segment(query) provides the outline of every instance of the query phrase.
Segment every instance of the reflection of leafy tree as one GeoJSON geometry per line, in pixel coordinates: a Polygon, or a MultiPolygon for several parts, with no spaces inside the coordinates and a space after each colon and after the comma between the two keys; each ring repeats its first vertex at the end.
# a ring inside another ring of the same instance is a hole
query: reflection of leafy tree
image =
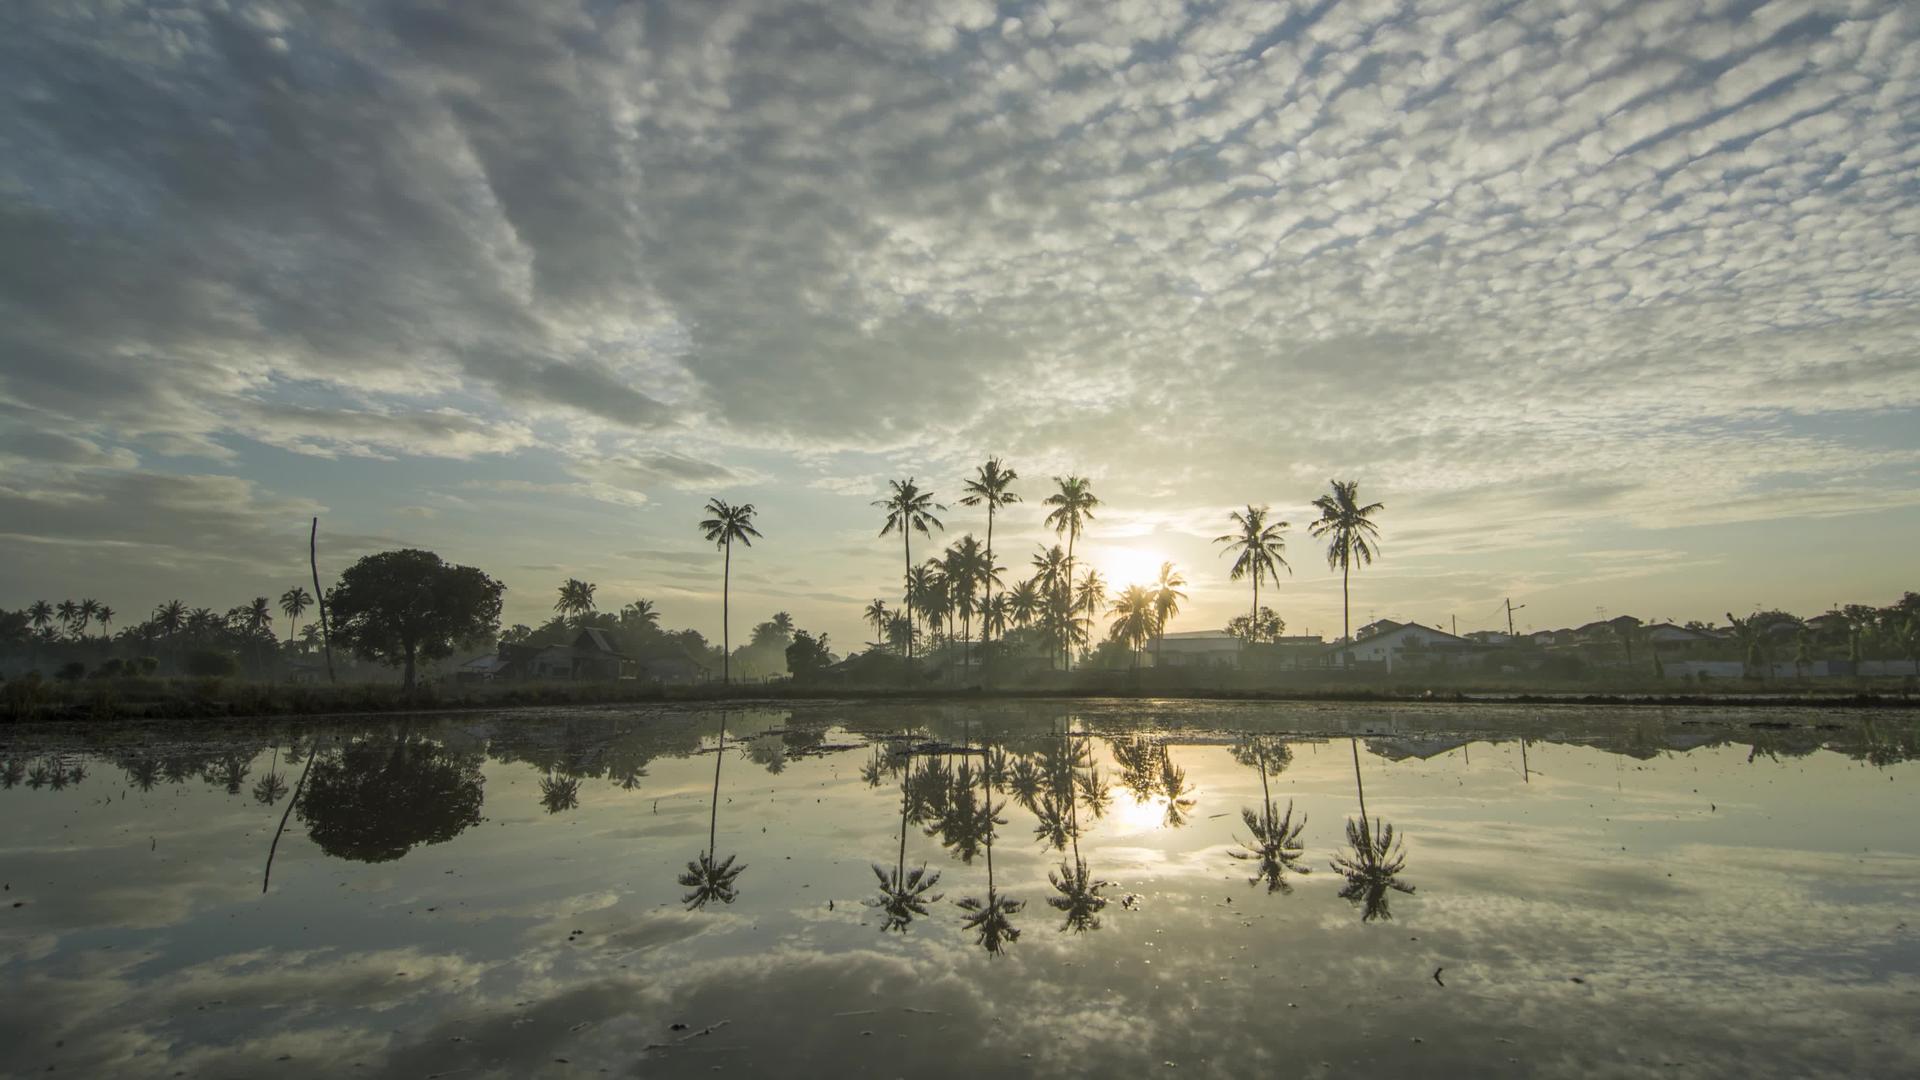
{"type": "Polygon", "coordinates": [[[720,722],[710,816],[709,845],[676,880],[680,885],[690,890],[681,898],[688,910],[700,909],[715,901],[730,905],[739,897],[734,884],[747,865],[735,863],[735,854],[716,861],[717,815],[721,769],[726,751],[725,736],[726,714],[722,712],[720,722]]]}
{"type": "Polygon", "coordinates": [[[1350,853],[1335,855],[1331,866],[1347,880],[1339,896],[1362,908],[1364,921],[1391,918],[1388,901],[1390,890],[1412,895],[1416,887],[1397,879],[1405,864],[1404,842],[1396,837],[1392,825],[1367,817],[1357,744],[1354,738],[1352,746],[1361,815],[1359,821],[1347,820],[1346,829],[1350,853]]]}
{"type": "Polygon", "coordinates": [[[445,842],[479,821],[484,789],[479,755],[454,752],[425,739],[398,736],[357,740],[332,753],[318,754],[311,762],[306,791],[297,801],[297,812],[315,843],[330,856],[365,862],[397,860],[414,846],[445,842]]]}
{"type": "Polygon", "coordinates": [[[929,895],[940,879],[940,871],[929,871],[925,864],[909,872],[905,865],[905,849],[909,823],[910,796],[902,784],[899,844],[895,867],[891,874],[877,863],[871,866],[880,884],[880,896],[864,902],[883,913],[882,931],[896,930],[904,933],[915,917],[928,915],[928,904],[939,902],[940,894],[929,895]]]}
{"type": "Polygon", "coordinates": [[[1259,813],[1243,806],[1241,814],[1253,841],[1243,850],[1229,851],[1233,858],[1258,862],[1256,877],[1248,879],[1250,884],[1265,880],[1268,892],[1291,893],[1291,885],[1284,878],[1288,870],[1306,874],[1308,869],[1297,864],[1304,850],[1299,838],[1306,822],[1304,815],[1299,822],[1293,822],[1293,804],[1291,800],[1283,814],[1277,811],[1270,789],[1269,776],[1278,774],[1291,760],[1291,751],[1282,741],[1265,736],[1251,736],[1234,746],[1233,755],[1237,761],[1257,769],[1262,780],[1263,800],[1259,813]]]}

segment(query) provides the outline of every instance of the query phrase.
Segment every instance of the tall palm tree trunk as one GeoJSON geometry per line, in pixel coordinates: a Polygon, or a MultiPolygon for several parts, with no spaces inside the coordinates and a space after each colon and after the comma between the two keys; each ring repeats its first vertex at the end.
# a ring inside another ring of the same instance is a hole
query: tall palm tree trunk
{"type": "Polygon", "coordinates": [[[905,561],[904,594],[908,621],[908,632],[906,636],[906,658],[910,669],[913,658],[914,618],[912,568],[910,537],[910,528],[904,526],[902,530],[905,561]]]}
{"type": "MultiPolygon", "coordinates": [[[[1070,529],[1067,553],[1064,593],[1064,601],[1067,605],[1067,615],[1070,622],[1078,622],[1073,617],[1072,598],[1074,583],[1073,567],[1074,563],[1074,544],[1078,534],[1070,529]]],[[[1063,646],[1063,669],[1071,672],[1072,650],[1072,643],[1070,632],[1063,646]]]]}
{"type": "Polygon", "coordinates": [[[730,685],[730,569],[731,535],[727,540],[723,562],[723,685],[730,685]]]}
{"type": "Polygon", "coordinates": [[[1350,612],[1350,560],[1343,559],[1342,567],[1343,571],[1343,637],[1347,642],[1350,648],[1343,652],[1343,668],[1350,668],[1352,656],[1351,647],[1350,612]]]}
{"type": "Polygon", "coordinates": [[[989,623],[985,621],[984,612],[991,609],[992,579],[994,571],[993,548],[992,543],[995,509],[989,502],[986,548],[987,571],[984,577],[983,587],[985,599],[983,609],[983,625],[982,644],[986,643],[990,637],[989,623]]]}
{"type": "Polygon", "coordinates": [[[1357,746],[1357,738],[1350,737],[1350,744],[1352,749],[1356,778],[1356,786],[1359,800],[1363,829],[1370,829],[1364,799],[1364,786],[1361,772],[1357,746]]]}
{"type": "Polygon", "coordinates": [[[719,732],[719,742],[716,751],[716,764],[715,777],[711,802],[708,856],[712,860],[716,848],[717,828],[717,805],[721,767],[723,763],[726,715],[723,710],[719,732]]]}

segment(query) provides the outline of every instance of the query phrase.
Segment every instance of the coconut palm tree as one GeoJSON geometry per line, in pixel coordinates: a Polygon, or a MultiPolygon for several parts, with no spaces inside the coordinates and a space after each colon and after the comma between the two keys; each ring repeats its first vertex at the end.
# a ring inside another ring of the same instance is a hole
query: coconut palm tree
{"type": "Polygon", "coordinates": [[[88,598],[81,601],[76,610],[76,626],[74,631],[77,636],[84,636],[86,630],[91,621],[96,618],[101,604],[96,600],[88,598]]]}
{"type": "Polygon", "coordinates": [[[723,565],[723,684],[730,682],[730,571],[731,547],[736,540],[750,548],[752,540],[761,536],[754,526],[755,507],[751,504],[733,505],[714,497],[708,501],[705,510],[710,516],[700,522],[699,527],[704,538],[724,552],[723,565]]]}
{"type": "Polygon", "coordinates": [[[877,649],[886,643],[886,629],[893,614],[882,599],[876,598],[866,608],[863,613],[864,620],[873,627],[876,636],[874,644],[877,649]]]}
{"type": "Polygon", "coordinates": [[[891,494],[886,499],[875,501],[873,505],[886,511],[885,523],[879,535],[884,537],[896,531],[902,536],[905,559],[905,587],[909,633],[907,640],[907,659],[910,665],[913,658],[912,626],[913,618],[913,561],[911,555],[911,535],[916,532],[930,537],[932,529],[945,529],[934,511],[945,511],[946,506],[934,502],[932,492],[920,490],[911,477],[904,481],[890,481],[891,494]]]}
{"type": "Polygon", "coordinates": [[[1132,660],[1132,666],[1137,669],[1139,656],[1153,635],[1156,620],[1153,594],[1146,586],[1129,585],[1112,606],[1111,613],[1116,616],[1110,628],[1110,638],[1127,644],[1132,660]]]}
{"type": "MultiPolygon", "coordinates": [[[[960,501],[967,506],[985,505],[987,512],[987,525],[985,559],[990,566],[993,562],[993,527],[997,510],[1020,501],[1020,496],[1011,490],[1011,484],[1019,478],[1014,470],[1004,467],[999,457],[993,457],[977,468],[975,477],[964,482],[963,488],[966,493],[960,501]]],[[[991,607],[993,579],[984,582],[986,592],[983,607],[991,607]]]]}
{"type": "Polygon", "coordinates": [[[1268,522],[1270,507],[1249,505],[1242,511],[1235,511],[1229,516],[1235,531],[1215,538],[1214,543],[1226,545],[1222,554],[1238,553],[1230,572],[1231,581],[1251,576],[1253,594],[1250,621],[1258,621],[1258,592],[1263,577],[1278,586],[1278,568],[1291,569],[1284,557],[1283,531],[1290,526],[1286,521],[1268,522]]]}
{"type": "Polygon", "coordinates": [[[1404,840],[1396,838],[1392,825],[1367,817],[1356,737],[1351,743],[1361,815],[1357,823],[1350,818],[1345,826],[1350,852],[1336,855],[1330,866],[1348,882],[1339,895],[1362,910],[1363,921],[1391,918],[1388,890],[1412,895],[1416,886],[1397,879],[1405,864],[1404,840]]]}
{"type": "Polygon", "coordinates": [[[1009,618],[1016,627],[1024,628],[1032,624],[1040,612],[1043,603],[1040,588],[1034,579],[1025,579],[1007,594],[1009,618]]]}
{"type": "Polygon", "coordinates": [[[1333,480],[1330,492],[1315,499],[1314,504],[1321,516],[1309,526],[1311,536],[1328,540],[1327,557],[1330,569],[1339,569],[1343,576],[1343,639],[1351,640],[1350,615],[1350,573],[1355,561],[1368,566],[1378,553],[1378,528],[1371,516],[1384,508],[1382,503],[1359,504],[1358,482],[1333,480]]]}
{"type": "Polygon", "coordinates": [[[598,585],[574,578],[568,578],[558,590],[558,597],[553,610],[563,618],[575,620],[593,612],[596,607],[594,596],[598,585]]]}
{"type": "Polygon", "coordinates": [[[167,638],[170,639],[184,629],[187,621],[188,611],[182,601],[176,599],[156,608],[152,618],[167,638]]]}
{"type": "Polygon", "coordinates": [[[737,900],[736,879],[747,868],[745,864],[735,865],[736,855],[729,855],[723,860],[716,859],[717,814],[721,767],[725,754],[725,730],[727,715],[723,710],[720,718],[719,733],[716,749],[716,766],[711,800],[709,844],[677,879],[679,885],[690,890],[682,899],[688,910],[698,909],[713,901],[730,904],[737,900]]]}
{"type": "Polygon", "coordinates": [[[1076,616],[1084,620],[1084,626],[1078,634],[1079,640],[1083,642],[1090,640],[1090,631],[1092,623],[1104,605],[1107,594],[1107,583],[1097,569],[1090,568],[1083,576],[1074,589],[1071,607],[1076,616]]]}
{"type": "Polygon", "coordinates": [[[27,610],[30,624],[36,630],[44,630],[53,620],[56,611],[46,600],[35,600],[27,610]]]}
{"type": "Polygon", "coordinates": [[[116,612],[108,605],[102,604],[96,609],[95,617],[102,629],[102,639],[108,638],[108,628],[116,616],[116,612]]]}
{"type": "Polygon", "coordinates": [[[997,578],[997,568],[992,565],[978,540],[969,533],[948,548],[942,562],[942,569],[948,585],[948,592],[954,612],[961,620],[963,647],[968,650],[962,662],[970,661],[972,619],[979,605],[975,593],[985,587],[989,588],[997,578]]]}
{"type": "Polygon", "coordinates": [[[290,630],[290,642],[294,638],[299,619],[312,604],[312,597],[303,586],[296,585],[283,593],[280,598],[280,611],[289,618],[290,630]]]}
{"type": "MultiPolygon", "coordinates": [[[[1073,583],[1074,546],[1086,523],[1094,518],[1093,510],[1100,505],[1100,501],[1090,488],[1090,482],[1085,478],[1071,475],[1065,478],[1053,477],[1058,489],[1043,502],[1053,508],[1045,517],[1045,524],[1054,529],[1057,535],[1065,533],[1067,538],[1063,589],[1071,590],[1073,583]]],[[[1069,597],[1066,606],[1073,606],[1069,597]]]]}
{"type": "Polygon", "coordinates": [[[1157,667],[1160,659],[1159,651],[1164,638],[1165,626],[1170,619],[1178,614],[1180,601],[1188,598],[1182,589],[1187,582],[1170,561],[1162,563],[1157,581],[1151,586],[1154,610],[1155,661],[1157,667]]]}

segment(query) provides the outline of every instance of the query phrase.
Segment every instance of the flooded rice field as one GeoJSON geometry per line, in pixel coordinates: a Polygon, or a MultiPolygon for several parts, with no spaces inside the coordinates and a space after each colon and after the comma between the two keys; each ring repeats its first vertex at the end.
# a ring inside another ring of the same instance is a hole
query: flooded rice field
{"type": "Polygon", "coordinates": [[[7,1075],[516,1077],[521,1076],[1471,1075],[1584,1076],[1920,1075],[1920,742],[1913,713],[1124,703],[573,710],[187,728],[12,728],[0,735],[0,1046],[7,1075]]]}

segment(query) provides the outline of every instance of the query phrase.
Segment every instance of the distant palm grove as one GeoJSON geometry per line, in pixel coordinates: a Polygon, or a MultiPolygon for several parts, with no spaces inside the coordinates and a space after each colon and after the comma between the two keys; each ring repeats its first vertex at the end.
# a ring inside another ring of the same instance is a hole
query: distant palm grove
{"type": "Polygon", "coordinates": [[[953,510],[913,477],[891,481],[876,507],[878,541],[898,543],[900,578],[859,613],[872,636],[843,656],[781,611],[748,626],[744,645],[732,646],[732,564],[762,538],[754,504],[710,500],[696,528],[719,554],[720,643],[695,630],[663,628],[654,603],[642,597],[604,606],[595,583],[569,577],[556,588],[551,617],[539,625],[499,626],[504,586],[476,568],[447,564],[430,551],[389,551],[359,559],[320,598],[302,584],[219,611],[173,599],[135,620],[94,599],[41,601],[0,613],[0,677],[13,683],[168,677],[294,682],[392,680],[409,689],[422,681],[596,680],[671,683],[792,682],[852,686],[1102,685],[1099,674],[1152,672],[1157,686],[1239,685],[1289,671],[1346,679],[1415,668],[1428,674],[1572,677],[1610,671],[1632,677],[1708,679],[1920,674],[1920,595],[1881,608],[1853,604],[1805,619],[1778,611],[1674,628],[1627,617],[1556,631],[1454,633],[1382,619],[1355,630],[1350,616],[1354,574],[1381,556],[1381,503],[1364,501],[1358,482],[1335,480],[1312,504],[1318,516],[1304,526],[1340,580],[1342,635],[1333,641],[1285,636],[1286,622],[1261,596],[1293,571],[1286,554],[1287,523],[1253,502],[1228,514],[1218,544],[1226,579],[1247,585],[1246,613],[1169,647],[1168,634],[1187,597],[1188,573],[1168,561],[1151,581],[1114,585],[1081,559],[1081,539],[1097,528],[1103,503],[1085,476],[1052,477],[1037,500],[1037,514],[1058,541],[1010,558],[996,549],[995,530],[1024,504],[1017,471],[992,457],[961,482],[957,505],[977,514],[982,527],[934,548],[953,510]]]}

